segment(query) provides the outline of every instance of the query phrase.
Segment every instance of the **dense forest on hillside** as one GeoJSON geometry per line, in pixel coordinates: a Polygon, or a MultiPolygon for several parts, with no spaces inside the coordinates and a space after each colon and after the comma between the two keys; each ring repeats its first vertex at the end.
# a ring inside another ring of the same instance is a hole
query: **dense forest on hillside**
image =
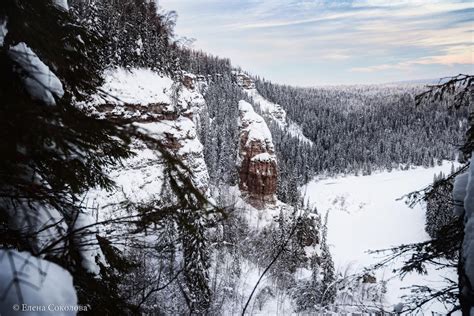
{"type": "MultiPolygon", "coordinates": [[[[357,86],[326,88],[295,88],[288,86],[276,85],[264,80],[257,80],[256,84],[259,92],[268,99],[283,106],[290,118],[302,127],[304,135],[313,141],[312,153],[319,157],[311,157],[300,164],[307,166],[318,174],[357,173],[368,174],[375,170],[414,166],[432,166],[442,160],[455,160],[456,150],[462,144],[467,124],[467,110],[451,111],[439,102],[424,106],[414,107],[415,96],[423,91],[423,86],[404,85],[398,86],[389,85],[357,86]]],[[[283,140],[280,148],[289,148],[283,140]]],[[[299,174],[305,173],[301,166],[297,169],[299,174]]],[[[299,165],[297,161],[291,161],[292,165],[299,165]]],[[[289,157],[281,156],[286,161],[290,161],[289,157]]]]}
{"type": "MultiPolygon", "coordinates": [[[[0,314],[24,302],[80,305],[96,314],[216,315],[258,313],[272,307],[271,312],[326,313],[361,307],[373,313],[384,309],[385,282],[367,270],[346,274],[336,270],[328,237],[328,214],[306,204],[299,188],[314,178],[346,174],[369,175],[375,171],[435,166],[443,160],[455,161],[469,125],[466,107],[450,111],[441,99],[415,106],[415,97],[426,89],[418,85],[391,85],[302,88],[280,85],[249,75],[226,59],[191,49],[174,31],[178,13],[161,9],[154,0],[5,0],[0,6],[0,100],[0,128],[2,160],[0,164],[0,314]],[[256,101],[237,76],[246,74],[261,97],[282,107],[288,121],[277,121],[256,101]],[[270,191],[268,199],[252,200],[249,188],[242,185],[244,173],[259,193],[270,191]],[[252,168],[242,171],[246,157],[252,168]],[[113,94],[126,91],[124,100],[113,94]],[[150,87],[152,100],[143,96],[150,87]],[[30,279],[41,279],[41,286],[32,283],[30,279]]],[[[427,233],[436,242],[446,237],[445,228],[459,223],[461,218],[452,215],[451,191],[456,187],[455,177],[440,175],[427,192],[427,233]]],[[[455,249],[440,256],[454,264],[461,260],[462,224],[456,227],[455,249]]]]}

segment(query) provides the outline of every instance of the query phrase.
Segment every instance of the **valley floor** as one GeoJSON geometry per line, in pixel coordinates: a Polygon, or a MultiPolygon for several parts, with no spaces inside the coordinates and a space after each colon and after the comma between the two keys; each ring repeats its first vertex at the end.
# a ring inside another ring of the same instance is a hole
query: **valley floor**
{"type": "MultiPolygon", "coordinates": [[[[419,204],[412,209],[407,206],[401,197],[410,192],[421,189],[432,183],[434,174],[444,173],[449,174],[451,167],[451,162],[445,162],[440,166],[429,168],[418,167],[407,171],[397,171],[376,173],[369,176],[349,176],[324,179],[315,179],[303,188],[303,193],[311,204],[315,204],[322,215],[329,211],[328,222],[328,240],[335,263],[336,270],[343,272],[348,269],[353,273],[359,273],[363,267],[367,267],[379,261],[380,257],[366,253],[370,250],[384,249],[393,246],[421,241],[428,239],[428,234],[424,231],[425,219],[425,206],[419,204]]],[[[393,276],[391,267],[387,267],[384,272],[380,270],[376,276],[378,280],[384,279],[388,281],[384,305],[387,311],[392,311],[394,305],[402,301],[401,296],[409,293],[409,289],[402,289],[411,285],[440,285],[445,277],[457,281],[457,275],[455,269],[447,274],[445,270],[442,274],[433,269],[425,276],[414,274],[409,275],[402,280],[393,276]]],[[[442,313],[446,312],[444,307],[439,304],[432,304],[426,310],[442,313]]]]}

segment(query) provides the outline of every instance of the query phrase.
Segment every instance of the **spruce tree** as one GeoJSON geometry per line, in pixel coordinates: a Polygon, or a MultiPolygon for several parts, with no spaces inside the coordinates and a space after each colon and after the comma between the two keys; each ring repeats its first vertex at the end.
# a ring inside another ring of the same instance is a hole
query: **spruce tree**
{"type": "Polygon", "coordinates": [[[322,288],[321,305],[326,306],[334,302],[336,296],[335,277],[334,263],[331,256],[327,242],[327,227],[329,211],[325,216],[324,223],[322,229],[321,252],[321,262],[320,266],[321,272],[323,276],[322,281],[322,288]]]}
{"type": "Polygon", "coordinates": [[[113,183],[106,171],[106,167],[119,163],[121,159],[130,156],[128,131],[125,126],[89,117],[76,108],[76,104],[88,101],[90,96],[97,93],[102,81],[102,67],[100,63],[101,41],[99,37],[78,25],[66,7],[55,1],[4,0],[0,5],[0,19],[5,22],[3,43],[0,47],[0,139],[0,154],[0,213],[3,224],[0,228],[0,247],[30,251],[34,255],[45,256],[61,265],[73,274],[81,303],[91,305],[95,312],[113,313],[124,309],[125,303],[117,296],[116,281],[108,278],[96,279],[82,266],[80,253],[81,245],[77,244],[74,225],[78,214],[85,211],[79,197],[93,186],[111,190],[113,183]],[[51,233],[47,238],[40,238],[45,230],[51,233]]]}
{"type": "Polygon", "coordinates": [[[7,33],[0,51],[0,57],[2,82],[0,94],[2,100],[0,136],[6,141],[1,143],[2,160],[0,166],[2,197],[12,202],[23,199],[62,209],[74,206],[79,194],[96,185],[110,189],[113,183],[103,168],[116,163],[122,158],[130,156],[125,128],[106,121],[90,118],[78,110],[74,103],[87,101],[96,91],[102,80],[101,75],[102,67],[96,61],[99,38],[76,25],[70,15],[49,1],[38,2],[6,0],[0,8],[0,15],[6,18],[7,33]],[[47,84],[59,79],[63,91],[61,95],[55,92],[56,87],[47,84]],[[34,89],[53,96],[53,101],[34,94],[34,89]],[[39,68],[35,63],[43,62],[47,68],[39,68]],[[41,74],[45,79],[38,78],[37,72],[45,71],[41,74]]]}

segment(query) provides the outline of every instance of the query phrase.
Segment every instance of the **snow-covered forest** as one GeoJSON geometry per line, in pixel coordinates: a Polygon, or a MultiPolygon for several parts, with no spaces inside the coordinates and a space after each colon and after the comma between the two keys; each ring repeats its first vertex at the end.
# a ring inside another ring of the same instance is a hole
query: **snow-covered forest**
{"type": "Polygon", "coordinates": [[[473,75],[455,75],[431,85],[413,83],[300,87],[278,84],[233,64],[230,59],[194,49],[175,30],[179,14],[152,0],[2,0],[0,10],[0,316],[28,312],[34,315],[229,315],[448,314],[474,314],[474,172],[470,165],[474,148],[472,119],[473,75]]]}

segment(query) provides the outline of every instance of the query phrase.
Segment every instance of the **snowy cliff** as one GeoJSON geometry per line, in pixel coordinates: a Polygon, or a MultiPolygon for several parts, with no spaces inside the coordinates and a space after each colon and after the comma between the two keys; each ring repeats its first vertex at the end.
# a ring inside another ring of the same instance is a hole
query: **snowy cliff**
{"type": "MultiPolygon", "coordinates": [[[[195,118],[206,105],[203,97],[196,86],[189,84],[189,76],[182,82],[175,82],[170,78],[161,76],[151,70],[139,69],[128,70],[118,69],[107,74],[106,81],[103,89],[113,95],[113,99],[106,99],[94,105],[96,109],[100,111],[100,115],[112,117],[119,116],[130,119],[139,130],[158,140],[188,167],[194,183],[203,193],[207,192],[209,182],[207,170],[202,150],[202,146],[197,137],[195,118]]],[[[155,170],[160,169],[160,152],[154,152],[150,156],[150,148],[145,148],[138,141],[135,145],[135,152],[137,156],[124,163],[131,169],[145,171],[146,167],[151,165],[152,160],[156,163],[152,167],[155,171],[155,175],[145,172],[149,177],[141,177],[140,181],[147,185],[156,180],[160,173],[155,170]],[[142,162],[139,168],[137,160],[142,162]],[[149,159],[149,164],[143,163],[149,159]]],[[[161,186],[159,181],[153,186],[154,190],[144,190],[142,185],[131,185],[130,190],[141,188],[143,194],[158,192],[161,186]]],[[[129,168],[120,168],[119,172],[122,173],[129,168]]]]}
{"type": "Polygon", "coordinates": [[[255,85],[254,79],[248,75],[242,72],[234,72],[234,76],[237,83],[242,89],[251,99],[255,109],[259,109],[260,113],[278,125],[283,131],[305,143],[312,144],[312,141],[304,135],[300,126],[289,119],[286,112],[281,105],[275,103],[268,100],[261,95],[256,88],[255,85]]]}
{"type": "MultiPolygon", "coordinates": [[[[159,150],[140,139],[132,139],[133,157],[125,160],[121,166],[110,170],[111,178],[116,182],[116,189],[111,192],[100,190],[94,190],[85,195],[85,201],[91,207],[90,219],[96,221],[114,220],[134,216],[126,206],[131,204],[142,205],[149,203],[166,206],[174,202],[175,198],[170,191],[168,162],[163,156],[163,149],[180,161],[187,169],[181,171],[187,174],[194,186],[205,196],[209,196],[209,177],[203,153],[203,147],[197,137],[195,118],[206,104],[196,85],[173,80],[147,69],[138,69],[126,70],[121,68],[106,72],[105,84],[101,89],[109,94],[105,96],[97,96],[93,104],[81,105],[92,114],[101,117],[115,119],[125,119],[145,135],[160,142],[164,148],[159,150]]],[[[89,249],[86,260],[89,271],[97,273],[99,268],[94,264],[97,256],[102,257],[97,248],[95,253],[89,249]]],[[[113,238],[130,228],[122,225],[116,225],[105,230],[114,230],[112,234],[107,234],[108,238],[113,238]]],[[[152,243],[160,236],[149,237],[145,241],[152,243]]]]}

